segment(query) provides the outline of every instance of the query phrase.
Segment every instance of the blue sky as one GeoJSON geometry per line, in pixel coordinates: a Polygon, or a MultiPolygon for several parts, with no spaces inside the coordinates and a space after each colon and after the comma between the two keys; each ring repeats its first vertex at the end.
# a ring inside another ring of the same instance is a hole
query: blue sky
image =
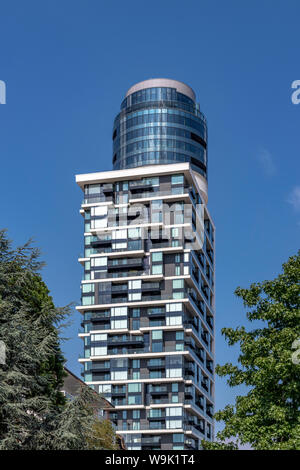
{"type": "MultiPolygon", "coordinates": [[[[238,285],[247,287],[251,282],[273,278],[279,271],[282,263],[299,248],[300,222],[299,139],[300,106],[291,103],[291,83],[300,78],[299,61],[299,25],[300,5],[298,1],[263,0],[243,2],[230,0],[192,1],[170,0],[145,2],[54,0],[50,2],[12,0],[1,4],[0,19],[0,78],[7,84],[7,105],[0,105],[1,206],[1,226],[7,228],[11,238],[19,245],[33,236],[47,264],[43,274],[57,305],[79,301],[81,272],[77,257],[83,251],[82,220],[79,211],[82,195],[74,180],[74,174],[111,169],[112,146],[111,142],[112,124],[126,90],[135,82],[154,77],[174,78],[188,83],[196,92],[201,109],[207,116],[209,128],[209,209],[217,226],[216,243],[216,292],[217,298],[216,345],[217,363],[236,359],[237,349],[228,348],[219,330],[224,326],[236,326],[244,323],[244,308],[232,293],[238,285]]],[[[80,315],[74,312],[74,322],[65,334],[71,339],[63,346],[70,368],[79,374],[77,359],[81,349],[81,341],[76,338],[80,315]]],[[[234,400],[237,391],[228,388],[224,380],[217,379],[216,390],[217,409],[234,400]]]]}

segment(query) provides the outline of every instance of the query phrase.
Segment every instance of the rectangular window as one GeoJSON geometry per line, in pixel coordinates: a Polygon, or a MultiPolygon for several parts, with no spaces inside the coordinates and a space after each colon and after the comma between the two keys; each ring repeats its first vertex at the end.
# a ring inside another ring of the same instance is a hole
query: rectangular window
{"type": "Polygon", "coordinates": [[[92,334],[91,337],[91,341],[107,341],[107,334],[92,334]]]}
{"type": "Polygon", "coordinates": [[[169,429],[181,429],[182,427],[182,420],[167,420],[166,423],[166,428],[169,429]]]}
{"type": "Polygon", "coordinates": [[[127,307],[116,307],[111,309],[111,316],[124,316],[126,315],[127,317],[127,307]]]}
{"type": "Polygon", "coordinates": [[[127,320],[125,319],[123,320],[111,320],[111,329],[127,329],[128,325],[127,320]]]}
{"type": "Polygon", "coordinates": [[[128,375],[127,371],[111,371],[111,380],[126,380],[128,376],[128,375]]]}
{"type": "Polygon", "coordinates": [[[171,408],[166,408],[166,416],[169,417],[173,417],[182,416],[182,407],[169,407],[171,408]]]}
{"type": "Polygon", "coordinates": [[[132,239],[133,238],[140,238],[141,234],[141,229],[139,228],[131,228],[133,229],[128,229],[128,238],[132,239]]]}
{"type": "Polygon", "coordinates": [[[152,332],[152,340],[162,340],[163,338],[163,331],[161,330],[155,330],[153,331],[152,332]]]}
{"type": "Polygon", "coordinates": [[[106,206],[96,206],[91,208],[91,215],[94,216],[106,216],[108,211],[108,207],[106,206]]]}
{"type": "Polygon", "coordinates": [[[174,316],[170,317],[166,317],[166,325],[169,326],[182,325],[182,316],[174,316]]]}
{"type": "Polygon", "coordinates": [[[132,281],[129,281],[128,284],[128,289],[131,290],[137,289],[141,289],[141,280],[136,280],[132,281]]]}
{"type": "Polygon", "coordinates": [[[151,256],[152,256],[152,262],[162,262],[163,258],[163,253],[161,252],[153,252],[151,256]]]}
{"type": "Polygon", "coordinates": [[[163,273],[163,269],[162,265],[152,265],[152,274],[157,274],[155,275],[161,274],[163,273]]]}
{"type": "Polygon", "coordinates": [[[128,296],[128,300],[131,301],[137,301],[141,300],[141,293],[129,293],[128,296]]]}
{"type": "Polygon", "coordinates": [[[96,194],[100,193],[100,184],[92,184],[87,186],[89,196],[90,195],[96,194]]]}
{"type": "Polygon", "coordinates": [[[167,304],[166,307],[166,311],[169,312],[175,312],[182,311],[183,307],[182,308],[182,303],[170,303],[172,304],[167,304]]]}
{"type": "Polygon", "coordinates": [[[166,369],[166,376],[167,378],[178,377],[182,377],[182,370],[181,368],[178,368],[174,369],[166,369]]]}
{"type": "Polygon", "coordinates": [[[129,384],[128,385],[128,392],[131,393],[136,393],[141,392],[141,383],[131,383],[129,384]]]}
{"type": "Polygon", "coordinates": [[[184,286],[184,280],[182,279],[175,279],[177,280],[173,280],[173,289],[182,289],[184,286]]]}
{"type": "Polygon", "coordinates": [[[85,293],[89,293],[94,292],[94,285],[93,283],[89,284],[85,283],[87,284],[82,284],[82,292],[85,293]]]}
{"type": "Polygon", "coordinates": [[[95,304],[95,300],[94,296],[84,296],[86,297],[82,297],[82,304],[83,306],[88,305],[93,305],[95,304]]]}
{"type": "Polygon", "coordinates": [[[93,267],[106,266],[107,266],[107,257],[101,257],[97,258],[92,258],[91,260],[91,264],[93,267]]]}
{"type": "Polygon", "coordinates": [[[107,346],[103,346],[105,347],[92,347],[91,350],[91,356],[106,356],[107,354],[107,346]]]}
{"type": "Polygon", "coordinates": [[[135,404],[141,404],[141,396],[139,395],[131,395],[133,396],[128,396],[128,405],[135,404]]]}
{"type": "Polygon", "coordinates": [[[184,175],[180,174],[176,175],[172,175],[171,179],[171,183],[172,185],[175,184],[183,184],[184,182],[184,175]]]}

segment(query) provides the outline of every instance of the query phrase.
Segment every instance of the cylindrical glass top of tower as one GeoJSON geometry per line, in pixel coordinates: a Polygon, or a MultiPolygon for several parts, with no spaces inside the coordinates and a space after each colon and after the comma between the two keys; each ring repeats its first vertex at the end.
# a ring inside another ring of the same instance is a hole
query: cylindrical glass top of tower
{"type": "Polygon", "coordinates": [[[176,163],[183,162],[190,162],[193,169],[207,178],[207,126],[205,117],[200,111],[200,106],[196,102],[195,94],[190,87],[179,81],[167,79],[151,79],[136,84],[129,89],[121,105],[121,110],[115,119],[113,131],[113,170],[132,168],[147,165],[176,163]]]}

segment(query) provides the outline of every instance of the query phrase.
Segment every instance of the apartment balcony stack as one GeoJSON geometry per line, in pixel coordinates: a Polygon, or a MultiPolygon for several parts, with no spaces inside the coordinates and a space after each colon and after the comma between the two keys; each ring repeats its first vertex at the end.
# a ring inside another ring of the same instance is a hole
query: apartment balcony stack
{"type": "Polygon", "coordinates": [[[114,407],[112,411],[118,434],[122,435],[129,450],[169,450],[200,449],[202,439],[213,440],[214,378],[214,276],[215,268],[214,225],[207,208],[207,124],[191,88],[180,82],[164,79],[153,79],[134,85],[127,93],[113,127],[113,170],[77,175],[75,180],[84,193],[80,212],[84,220],[84,252],[79,260],[83,268],[83,279],[81,283],[81,305],[77,307],[82,316],[82,330],[79,334],[84,343],[82,356],[79,360],[83,368],[82,374],[85,382],[111,402],[114,407]]]}

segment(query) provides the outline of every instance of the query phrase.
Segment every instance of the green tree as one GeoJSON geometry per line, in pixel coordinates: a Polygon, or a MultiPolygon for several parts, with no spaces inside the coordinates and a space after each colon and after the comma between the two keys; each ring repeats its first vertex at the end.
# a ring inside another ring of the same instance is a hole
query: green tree
{"type": "Polygon", "coordinates": [[[0,231],[0,339],[6,346],[6,363],[0,365],[0,449],[88,449],[87,437],[94,421],[94,415],[91,403],[95,403],[95,393],[87,387],[83,388],[82,392],[73,402],[67,402],[60,390],[64,376],[63,365],[64,361],[59,342],[59,325],[70,313],[70,307],[56,308],[39,273],[42,264],[39,260],[39,252],[28,243],[14,250],[4,231],[0,231]]]}
{"type": "Polygon", "coordinates": [[[240,343],[240,354],[238,359],[239,367],[229,363],[222,366],[217,366],[216,371],[220,377],[229,376],[227,382],[231,388],[243,384],[250,388],[246,396],[236,396],[235,406],[229,405],[223,410],[216,413],[215,420],[225,422],[224,429],[217,434],[217,443],[202,442],[205,449],[222,449],[237,448],[237,444],[250,444],[253,449],[279,450],[300,449],[300,364],[292,360],[293,346],[294,341],[300,338],[300,250],[297,255],[290,258],[283,266],[283,272],[273,280],[252,284],[249,289],[237,288],[235,294],[242,299],[245,307],[250,310],[246,314],[249,322],[255,322],[254,328],[247,332],[245,327],[225,328],[221,331],[230,346],[240,343]]]}

